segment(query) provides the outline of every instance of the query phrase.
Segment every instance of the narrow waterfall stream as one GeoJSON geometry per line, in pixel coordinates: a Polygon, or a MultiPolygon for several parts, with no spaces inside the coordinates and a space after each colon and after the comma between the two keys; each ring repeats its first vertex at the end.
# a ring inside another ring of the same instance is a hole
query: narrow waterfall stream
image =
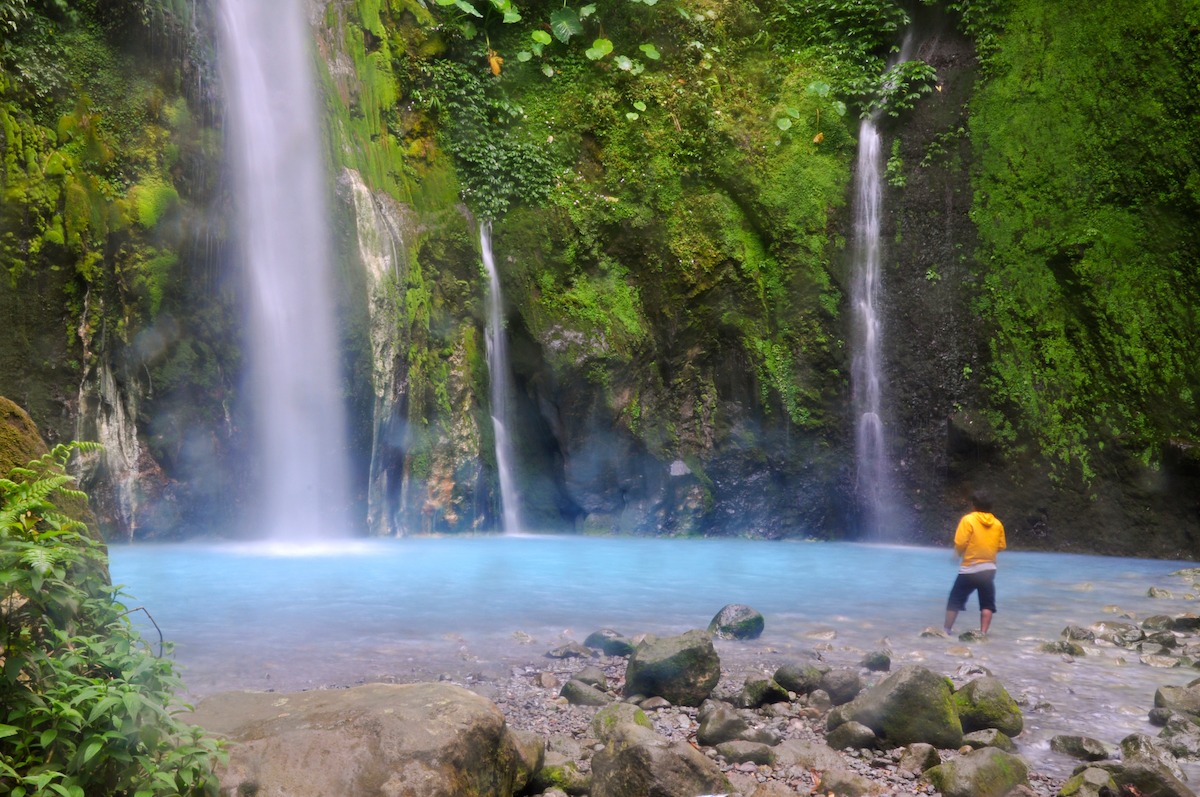
{"type": "Polygon", "coordinates": [[[888,491],[889,467],[882,415],[881,326],[878,307],[881,263],[880,220],[882,204],[882,165],[881,137],[873,118],[867,117],[860,124],[858,157],[855,175],[852,302],[854,310],[855,352],[852,363],[853,408],[856,419],[856,490],[865,533],[874,539],[882,536],[882,507],[888,491]]]}
{"type": "Polygon", "coordinates": [[[223,77],[229,101],[229,120],[249,305],[248,359],[254,399],[261,485],[257,534],[285,540],[312,540],[331,534],[342,537],[350,527],[345,518],[348,477],[345,411],[342,402],[336,336],[331,248],[325,200],[324,150],[321,146],[310,40],[303,3],[266,0],[222,0],[220,6],[223,77]]]}
{"type": "Polygon", "coordinates": [[[500,282],[491,243],[491,228],[489,222],[480,222],[480,235],[482,260],[489,279],[488,326],[486,337],[487,355],[491,387],[490,395],[495,442],[495,451],[501,495],[502,531],[508,535],[522,530],[514,475],[512,445],[506,425],[509,421],[508,407],[510,387],[507,348],[503,319],[503,306],[500,282]]]}

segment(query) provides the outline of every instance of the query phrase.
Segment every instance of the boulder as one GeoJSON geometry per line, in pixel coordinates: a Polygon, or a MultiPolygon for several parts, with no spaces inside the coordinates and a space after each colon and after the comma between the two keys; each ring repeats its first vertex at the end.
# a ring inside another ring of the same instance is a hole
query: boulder
{"type": "Polygon", "coordinates": [[[716,746],[716,752],[731,764],[750,763],[758,765],[769,765],[774,763],[775,757],[772,748],[766,744],[741,740],[733,740],[716,746]]]}
{"type": "Polygon", "coordinates": [[[945,797],[1002,797],[1019,785],[1027,783],[1028,766],[1020,757],[995,748],[988,747],[977,750],[938,765],[927,771],[923,776],[945,797]]]}
{"type": "Polygon", "coordinates": [[[846,669],[834,669],[824,674],[821,679],[820,688],[828,694],[834,705],[840,705],[850,702],[862,691],[864,685],[862,679],[856,670],[846,669]]]}
{"type": "Polygon", "coordinates": [[[844,761],[838,752],[826,744],[793,738],[785,740],[775,747],[776,767],[785,767],[794,766],[812,770],[825,771],[845,767],[844,761]]]}
{"type": "Polygon", "coordinates": [[[967,733],[987,729],[995,729],[1010,737],[1018,736],[1023,729],[1023,717],[1019,706],[1006,690],[1000,680],[992,676],[983,676],[967,683],[955,693],[954,700],[963,731],[967,733]]]}
{"type": "Polygon", "coordinates": [[[217,770],[223,794],[254,794],[258,797],[321,797],[332,795],[404,794],[413,797],[509,797],[529,776],[521,771],[522,754],[519,743],[506,726],[504,716],[492,702],[461,687],[440,683],[395,685],[373,684],[342,690],[317,690],[299,693],[224,693],[204,699],[186,720],[231,740],[228,762],[217,770]]]}
{"type": "Polygon", "coordinates": [[[918,775],[941,763],[940,754],[934,746],[924,743],[913,743],[904,748],[897,763],[897,768],[900,772],[918,775]]]}
{"type": "Polygon", "coordinates": [[[591,791],[591,774],[581,772],[575,760],[557,751],[547,751],[543,764],[534,774],[530,786],[533,791],[548,794],[555,790],[568,795],[584,795],[591,791]]]}
{"type": "Polygon", "coordinates": [[[549,658],[561,659],[576,658],[589,658],[596,655],[593,650],[574,641],[568,643],[549,651],[545,655],[549,658]]]}
{"type": "Polygon", "coordinates": [[[571,705],[594,706],[603,706],[613,701],[608,694],[591,685],[575,679],[571,679],[564,684],[560,692],[560,696],[565,698],[571,705]]]}
{"type": "Polygon", "coordinates": [[[705,701],[698,716],[699,724],[696,736],[697,744],[711,747],[740,738],[750,727],[748,722],[736,711],[728,705],[714,701],[705,701]]]}
{"type": "Polygon", "coordinates": [[[720,662],[709,635],[705,631],[693,630],[677,636],[660,638],[648,637],[636,648],[629,661],[626,673],[625,695],[661,696],[676,705],[698,706],[709,696],[720,680],[720,662]]]}
{"type": "Polygon", "coordinates": [[[837,768],[822,773],[819,790],[822,795],[831,794],[837,797],[865,797],[879,793],[878,786],[869,779],[843,768],[837,768]]]}
{"type": "Polygon", "coordinates": [[[851,701],[830,711],[827,720],[827,729],[832,731],[845,722],[855,721],[867,726],[888,743],[897,747],[921,741],[942,748],[957,748],[962,742],[962,726],[955,708],[954,697],[949,679],[919,665],[908,665],[895,672],[879,684],[861,693],[851,701]]]}
{"type": "Polygon", "coordinates": [[[708,632],[718,639],[755,639],[761,635],[765,626],[765,621],[763,615],[751,607],[740,604],[729,604],[722,608],[712,619],[708,627],[708,632]]]}
{"type": "Polygon", "coordinates": [[[817,662],[791,662],[783,665],[775,672],[773,680],[788,690],[799,694],[806,695],[819,688],[823,676],[830,671],[830,666],[817,662]]]}
{"type": "Polygon", "coordinates": [[[1084,761],[1098,761],[1113,758],[1116,754],[1116,749],[1111,745],[1090,737],[1074,735],[1055,735],[1050,742],[1050,746],[1053,751],[1084,761]]]}
{"type": "Polygon", "coordinates": [[[1109,772],[1097,767],[1087,767],[1076,773],[1063,784],[1059,792],[1059,797],[1106,797],[1118,793],[1119,788],[1109,772]]]}
{"type": "Polygon", "coordinates": [[[746,678],[742,691],[738,698],[738,705],[745,708],[756,708],[773,703],[784,703],[789,702],[789,691],[773,680],[762,676],[751,675],[746,678]]]}
{"type": "Polygon", "coordinates": [[[608,691],[608,681],[607,676],[603,670],[598,667],[588,665],[573,675],[571,679],[576,680],[594,687],[602,691],[608,691]]]}
{"type": "Polygon", "coordinates": [[[605,655],[611,656],[626,657],[632,654],[635,647],[634,643],[614,630],[605,628],[592,633],[584,641],[584,647],[601,650],[605,655]]]}
{"type": "Polygon", "coordinates": [[[1186,685],[1177,687],[1164,686],[1157,689],[1154,698],[1154,707],[1165,708],[1193,716],[1200,716],[1200,681],[1193,681],[1186,685]]]}
{"type": "Polygon", "coordinates": [[[874,748],[878,741],[875,732],[870,728],[860,723],[852,721],[843,724],[827,734],[827,742],[830,747],[836,750],[874,748]]]}
{"type": "Polygon", "coordinates": [[[1011,738],[994,727],[963,734],[963,744],[975,749],[987,747],[994,747],[1009,752],[1016,752],[1016,746],[1011,738]]]}
{"type": "Polygon", "coordinates": [[[730,793],[734,789],[715,763],[694,747],[684,742],[673,742],[655,733],[642,711],[626,704],[613,704],[599,711],[591,724],[592,732],[604,746],[591,758],[592,774],[591,797],[628,797],[632,795],[661,795],[665,797],[730,793]]]}
{"type": "Polygon", "coordinates": [[[890,671],[891,665],[891,653],[885,650],[878,650],[866,654],[860,663],[862,667],[874,672],[886,672],[890,671]]]}
{"type": "Polygon", "coordinates": [[[1141,629],[1134,624],[1117,622],[1101,621],[1090,626],[1097,639],[1104,640],[1118,646],[1127,647],[1141,641],[1144,635],[1141,629]]]}

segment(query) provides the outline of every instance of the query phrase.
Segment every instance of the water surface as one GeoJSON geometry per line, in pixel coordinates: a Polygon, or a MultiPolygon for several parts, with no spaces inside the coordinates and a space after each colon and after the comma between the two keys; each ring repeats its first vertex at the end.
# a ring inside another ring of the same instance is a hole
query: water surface
{"type": "MultiPolygon", "coordinates": [[[[1048,739],[1056,733],[1082,733],[1115,743],[1132,731],[1158,732],[1145,721],[1157,685],[1186,683],[1200,672],[1142,666],[1135,651],[1096,647],[1074,661],[1036,651],[1040,642],[1058,638],[1065,625],[1120,619],[1113,606],[1136,617],[1192,611],[1195,602],[1186,598],[1150,599],[1148,587],[1161,586],[1180,596],[1192,589],[1191,581],[1170,574],[1192,563],[1028,552],[1002,553],[997,583],[999,608],[988,641],[972,645],[920,636],[922,629],[939,626],[957,564],[949,549],[833,543],[525,536],[362,541],[307,547],[219,544],[115,546],[110,551],[113,577],[130,595],[129,605],[144,605],[173,643],[192,697],[229,689],[299,689],[383,679],[408,680],[442,672],[504,674],[513,666],[546,664],[545,651],[606,626],[630,636],[642,633],[673,634],[705,626],[726,603],[747,603],[765,614],[767,631],[755,642],[717,642],[722,660],[755,661],[769,668],[798,652],[818,648],[832,665],[855,664],[866,650],[890,647],[895,665],[918,661],[949,675],[966,663],[986,666],[1027,706],[1022,752],[1047,770],[1071,769],[1048,750],[1048,739]]],[[[978,626],[974,600],[955,631],[978,626]]]]}

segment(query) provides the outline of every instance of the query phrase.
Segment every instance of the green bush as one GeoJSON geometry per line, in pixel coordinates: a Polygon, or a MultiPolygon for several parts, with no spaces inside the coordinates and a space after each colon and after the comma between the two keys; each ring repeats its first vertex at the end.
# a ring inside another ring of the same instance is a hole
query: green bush
{"type": "Polygon", "coordinates": [[[53,497],[85,497],[71,488],[64,466],[74,450],[96,450],[97,444],[61,445],[0,482],[0,639],[4,650],[0,675],[0,703],[6,710],[0,721],[0,793],[13,795],[60,795],[64,797],[146,797],[217,794],[213,766],[224,756],[219,744],[180,720],[174,696],[181,684],[169,659],[155,653],[130,623],[130,611],[118,599],[120,591],[109,584],[104,548],[81,532],[87,528],[56,510],[53,497]]]}

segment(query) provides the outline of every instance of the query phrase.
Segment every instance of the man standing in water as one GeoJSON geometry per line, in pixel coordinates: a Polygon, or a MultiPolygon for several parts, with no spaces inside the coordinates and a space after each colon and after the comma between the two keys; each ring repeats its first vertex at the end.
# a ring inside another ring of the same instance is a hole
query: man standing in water
{"type": "Polygon", "coordinates": [[[993,615],[996,610],[995,592],[996,559],[998,552],[1007,548],[1003,524],[993,515],[990,497],[980,489],[971,494],[972,511],[961,518],[955,533],[955,552],[961,559],[961,564],[947,603],[944,627],[945,633],[950,634],[958,613],[966,609],[966,603],[971,593],[977,591],[980,608],[980,633],[986,636],[993,615]]]}

